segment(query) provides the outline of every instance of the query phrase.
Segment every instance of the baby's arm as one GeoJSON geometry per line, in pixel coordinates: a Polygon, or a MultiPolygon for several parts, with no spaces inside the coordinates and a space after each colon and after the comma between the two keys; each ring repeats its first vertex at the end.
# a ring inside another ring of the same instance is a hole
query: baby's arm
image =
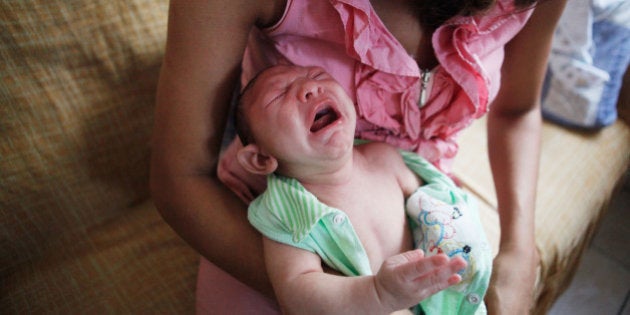
{"type": "Polygon", "coordinates": [[[264,238],[264,248],[267,270],[283,312],[289,314],[326,314],[330,313],[349,314],[386,314],[413,306],[420,301],[441,290],[460,281],[457,272],[466,266],[462,258],[450,260],[445,256],[441,255],[425,258],[421,250],[416,250],[397,255],[385,260],[376,276],[347,277],[327,274],[323,272],[321,260],[316,254],[264,238]]]}

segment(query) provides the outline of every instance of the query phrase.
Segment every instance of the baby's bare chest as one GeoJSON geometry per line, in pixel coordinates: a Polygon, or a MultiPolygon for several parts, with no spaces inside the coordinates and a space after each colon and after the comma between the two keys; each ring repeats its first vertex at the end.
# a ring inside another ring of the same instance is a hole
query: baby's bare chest
{"type": "Polygon", "coordinates": [[[361,184],[361,191],[353,196],[343,208],[347,215],[368,255],[373,271],[377,271],[384,259],[391,256],[411,249],[412,245],[411,235],[406,218],[403,193],[395,179],[387,179],[381,178],[377,180],[367,181],[361,184]]]}

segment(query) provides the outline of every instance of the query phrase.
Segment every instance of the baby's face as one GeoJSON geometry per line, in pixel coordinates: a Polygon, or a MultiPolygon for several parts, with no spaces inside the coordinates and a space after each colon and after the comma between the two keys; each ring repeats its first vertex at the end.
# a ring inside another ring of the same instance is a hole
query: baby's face
{"type": "Polygon", "coordinates": [[[334,159],[348,153],[352,149],[356,120],[354,104],[339,84],[327,73],[322,69],[317,67],[276,66],[262,72],[244,100],[247,104],[245,111],[249,118],[251,130],[258,145],[265,149],[281,163],[309,163],[314,160],[334,159]]]}

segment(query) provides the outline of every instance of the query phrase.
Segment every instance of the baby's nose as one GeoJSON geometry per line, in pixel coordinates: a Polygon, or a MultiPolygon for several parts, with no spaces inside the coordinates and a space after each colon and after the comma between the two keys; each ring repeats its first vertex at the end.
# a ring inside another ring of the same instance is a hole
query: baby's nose
{"type": "Polygon", "coordinates": [[[323,89],[320,84],[316,81],[312,80],[305,80],[307,81],[302,82],[299,93],[299,96],[300,100],[304,102],[309,100],[314,97],[317,97],[321,92],[322,94],[323,89]]]}

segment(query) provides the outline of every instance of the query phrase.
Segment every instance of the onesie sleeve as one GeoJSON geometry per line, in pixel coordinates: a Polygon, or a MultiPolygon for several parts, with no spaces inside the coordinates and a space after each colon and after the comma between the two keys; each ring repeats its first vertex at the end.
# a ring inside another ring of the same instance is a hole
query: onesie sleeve
{"type": "Polygon", "coordinates": [[[248,212],[248,218],[251,224],[267,238],[288,245],[312,252],[320,256],[324,263],[348,276],[367,275],[372,273],[366,253],[349,219],[343,211],[328,206],[322,203],[312,194],[305,189],[297,180],[277,175],[269,175],[267,190],[251,203],[248,212]]]}

